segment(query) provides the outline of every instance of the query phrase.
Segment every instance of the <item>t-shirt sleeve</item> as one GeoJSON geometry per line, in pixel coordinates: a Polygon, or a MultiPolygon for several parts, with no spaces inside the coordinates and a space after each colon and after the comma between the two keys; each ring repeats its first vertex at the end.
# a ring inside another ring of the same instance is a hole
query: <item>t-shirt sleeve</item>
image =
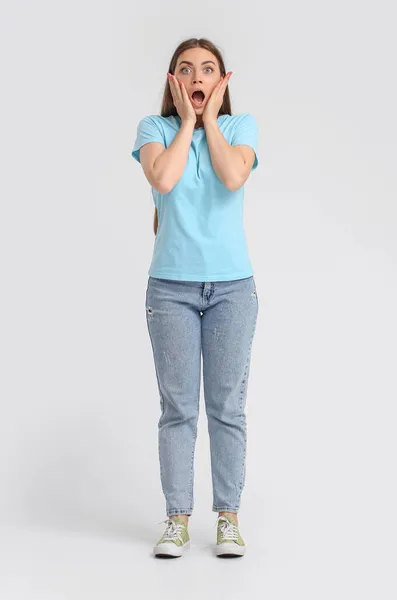
{"type": "Polygon", "coordinates": [[[230,143],[234,146],[241,144],[248,145],[252,147],[255,153],[255,159],[251,171],[256,169],[258,165],[257,151],[258,141],[258,127],[255,119],[250,113],[245,113],[237,124],[230,143]]]}
{"type": "Polygon", "coordinates": [[[165,145],[164,136],[162,129],[156,119],[151,116],[146,116],[138,123],[135,143],[131,153],[133,158],[140,162],[140,148],[144,145],[150,142],[159,142],[165,145]]]}

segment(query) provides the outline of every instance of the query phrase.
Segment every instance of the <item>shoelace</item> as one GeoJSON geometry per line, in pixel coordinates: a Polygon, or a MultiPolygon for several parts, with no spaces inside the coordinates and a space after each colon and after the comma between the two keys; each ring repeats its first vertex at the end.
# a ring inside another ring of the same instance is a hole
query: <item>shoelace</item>
{"type": "Polygon", "coordinates": [[[183,541],[181,534],[182,529],[186,526],[180,523],[178,523],[171,519],[167,519],[158,523],[158,524],[167,523],[167,527],[162,537],[165,540],[172,540],[179,539],[182,543],[183,541]]]}
{"type": "Polygon", "coordinates": [[[217,518],[215,525],[217,525],[219,521],[224,521],[220,527],[221,532],[224,539],[237,540],[238,538],[238,528],[235,524],[230,521],[222,516],[217,518]]]}

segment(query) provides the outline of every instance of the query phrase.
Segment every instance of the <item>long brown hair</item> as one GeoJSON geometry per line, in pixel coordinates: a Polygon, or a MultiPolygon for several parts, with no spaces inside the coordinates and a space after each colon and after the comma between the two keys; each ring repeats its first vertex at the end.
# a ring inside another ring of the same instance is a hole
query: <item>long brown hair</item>
{"type": "MultiPolygon", "coordinates": [[[[203,48],[211,52],[216,58],[218,60],[221,76],[225,76],[226,72],[224,61],[220,50],[209,40],[205,38],[190,38],[180,43],[174,52],[169,64],[169,73],[174,74],[179,55],[183,52],[191,48],[203,48]]],[[[166,117],[173,115],[176,116],[178,115],[175,105],[174,105],[169,82],[167,78],[161,106],[161,116],[166,117]]],[[[232,115],[229,91],[228,85],[224,93],[223,102],[218,114],[219,116],[225,114],[232,115]]]]}

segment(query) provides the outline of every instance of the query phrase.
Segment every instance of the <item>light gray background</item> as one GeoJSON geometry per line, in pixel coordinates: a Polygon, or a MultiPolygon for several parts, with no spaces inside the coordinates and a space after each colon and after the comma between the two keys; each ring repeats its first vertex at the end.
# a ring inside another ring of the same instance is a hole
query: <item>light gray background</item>
{"type": "Polygon", "coordinates": [[[4,599],[112,599],[160,597],[306,599],[396,599],[396,414],[397,254],[396,161],[397,157],[395,4],[390,1],[161,3],[161,2],[1,1],[1,409],[1,594],[4,599]],[[244,223],[258,291],[259,310],[247,399],[248,434],[247,475],[239,518],[247,549],[245,558],[224,562],[212,555],[217,514],[211,511],[212,499],[207,424],[202,397],[195,463],[195,511],[190,520],[191,550],[178,561],[155,561],[150,551],[164,530],[165,506],[160,483],[157,443],[159,399],[144,306],[147,277],[154,242],[152,197],[141,167],[130,155],[138,121],[147,114],[158,114],[171,54],[180,41],[192,36],[212,39],[224,53],[234,113],[251,112],[260,124],[259,167],[246,182],[244,223]]]}

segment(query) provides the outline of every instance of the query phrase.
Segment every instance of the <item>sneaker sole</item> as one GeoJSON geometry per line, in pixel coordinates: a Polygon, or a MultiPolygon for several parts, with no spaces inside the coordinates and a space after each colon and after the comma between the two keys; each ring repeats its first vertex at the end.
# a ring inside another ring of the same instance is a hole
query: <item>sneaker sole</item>
{"type": "Polygon", "coordinates": [[[231,557],[238,556],[243,556],[245,552],[245,546],[240,546],[234,542],[228,543],[229,542],[225,542],[216,545],[216,555],[219,556],[231,557]]]}
{"type": "Polygon", "coordinates": [[[182,555],[185,550],[190,548],[190,539],[184,545],[180,546],[175,545],[173,542],[164,542],[155,546],[153,550],[155,556],[168,558],[169,557],[178,557],[182,556],[182,555]]]}

